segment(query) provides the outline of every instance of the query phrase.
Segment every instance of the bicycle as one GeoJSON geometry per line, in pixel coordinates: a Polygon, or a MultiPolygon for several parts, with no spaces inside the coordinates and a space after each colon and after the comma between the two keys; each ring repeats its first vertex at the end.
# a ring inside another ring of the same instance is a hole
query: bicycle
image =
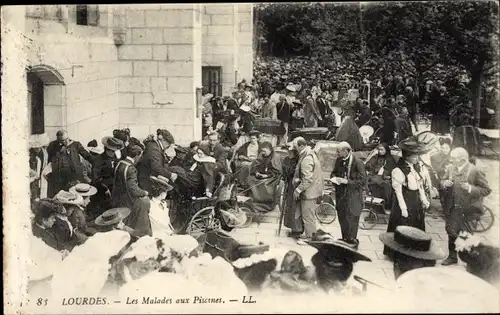
{"type": "Polygon", "coordinates": [[[464,225],[467,231],[471,233],[477,232],[479,233],[484,232],[488,230],[493,226],[495,218],[492,209],[484,205],[481,213],[467,214],[462,215],[464,221],[464,225]]]}

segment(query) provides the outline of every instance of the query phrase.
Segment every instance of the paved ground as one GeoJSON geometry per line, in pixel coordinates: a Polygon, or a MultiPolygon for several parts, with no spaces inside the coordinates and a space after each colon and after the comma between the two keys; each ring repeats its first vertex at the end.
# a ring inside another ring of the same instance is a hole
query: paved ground
{"type": "MultiPolygon", "coordinates": [[[[392,263],[382,254],[383,246],[379,239],[379,234],[386,230],[387,225],[382,221],[371,230],[359,230],[359,251],[371,258],[373,262],[360,262],[356,264],[354,273],[382,285],[392,285],[394,281],[392,263]]],[[[297,251],[306,259],[314,254],[316,250],[312,247],[297,245],[294,240],[286,237],[287,228],[282,229],[281,236],[277,236],[278,221],[277,216],[277,211],[272,211],[261,224],[254,223],[248,228],[234,230],[231,234],[237,241],[254,244],[260,242],[268,244],[272,247],[282,247],[297,251]]],[[[499,228],[500,202],[499,179],[500,161],[480,160],[476,164],[485,172],[493,192],[484,202],[495,212],[495,222],[493,228],[488,231],[479,234],[482,239],[500,246],[500,232],[499,228]]],[[[426,217],[426,229],[447,253],[447,235],[444,229],[445,224],[440,215],[440,208],[438,200],[433,200],[433,212],[426,217]]],[[[319,228],[337,237],[341,236],[338,220],[335,220],[332,224],[326,225],[319,224],[319,228]]],[[[451,268],[465,268],[462,263],[451,268]]]]}

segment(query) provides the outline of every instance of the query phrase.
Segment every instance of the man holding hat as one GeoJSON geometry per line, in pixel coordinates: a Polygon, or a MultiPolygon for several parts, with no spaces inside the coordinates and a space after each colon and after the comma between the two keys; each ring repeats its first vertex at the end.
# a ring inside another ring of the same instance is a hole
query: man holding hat
{"type": "Polygon", "coordinates": [[[131,209],[131,214],[126,221],[127,225],[142,235],[152,235],[151,224],[149,218],[149,213],[150,203],[147,197],[149,192],[139,187],[137,176],[137,170],[135,166],[140,160],[142,156],[142,151],[139,146],[133,145],[128,148],[127,155],[123,160],[119,161],[114,171],[114,189],[112,195],[112,207],[125,207],[131,209]]]}

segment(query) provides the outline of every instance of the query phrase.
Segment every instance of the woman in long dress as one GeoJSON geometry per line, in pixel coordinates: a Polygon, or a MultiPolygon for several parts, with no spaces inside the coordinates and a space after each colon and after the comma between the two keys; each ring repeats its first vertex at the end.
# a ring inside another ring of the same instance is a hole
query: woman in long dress
{"type": "Polygon", "coordinates": [[[261,211],[266,212],[273,210],[276,205],[277,199],[277,191],[279,186],[281,170],[281,162],[278,155],[275,152],[270,142],[265,141],[261,143],[261,152],[256,160],[252,164],[250,168],[250,175],[248,178],[248,184],[250,191],[250,197],[252,198],[255,208],[261,211]]]}
{"type": "Polygon", "coordinates": [[[174,234],[174,229],[170,222],[169,210],[166,203],[166,198],[168,191],[172,190],[173,187],[168,183],[168,179],[161,176],[156,177],[150,177],[153,182],[153,187],[150,205],[149,217],[151,222],[152,236],[156,238],[162,238],[174,234]]]}
{"type": "MultiPolygon", "coordinates": [[[[419,155],[403,149],[403,155],[396,165],[391,174],[392,185],[396,197],[391,212],[388,224],[387,232],[394,232],[397,226],[402,225],[410,226],[418,228],[425,232],[425,216],[424,209],[429,207],[429,201],[426,195],[423,184],[423,177],[419,172],[418,161],[419,155]]],[[[384,248],[384,255],[391,255],[392,251],[386,246],[384,248]]]]}
{"type": "Polygon", "coordinates": [[[392,190],[390,177],[392,172],[396,165],[396,162],[394,158],[391,154],[391,150],[387,144],[379,144],[377,147],[378,153],[369,160],[366,164],[366,170],[369,174],[368,181],[368,186],[372,196],[384,199],[388,209],[391,209],[392,205],[392,190]]]}
{"type": "Polygon", "coordinates": [[[298,154],[292,145],[288,145],[288,156],[283,160],[282,167],[283,180],[285,186],[283,195],[284,201],[283,211],[285,211],[284,218],[284,226],[291,229],[289,236],[292,237],[299,237],[303,232],[303,223],[300,209],[297,205],[293,197],[294,186],[293,183],[293,179],[298,160],[298,154]]]}

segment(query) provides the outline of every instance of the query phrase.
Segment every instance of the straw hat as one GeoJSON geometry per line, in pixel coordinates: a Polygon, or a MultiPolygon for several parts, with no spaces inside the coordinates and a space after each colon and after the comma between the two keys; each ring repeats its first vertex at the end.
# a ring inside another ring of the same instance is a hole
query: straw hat
{"type": "Polygon", "coordinates": [[[163,176],[159,175],[157,177],[153,176],[150,176],[150,179],[154,182],[161,186],[167,192],[172,190],[173,188],[173,186],[169,184],[169,180],[163,176]]]}
{"type": "Polygon", "coordinates": [[[397,281],[398,291],[403,299],[409,299],[406,304],[409,306],[411,311],[424,312],[429,311],[436,312],[449,312],[498,313],[499,309],[499,293],[496,288],[483,280],[468,273],[462,270],[446,267],[428,267],[411,270],[405,273],[399,277],[397,281]]]}
{"type": "Polygon", "coordinates": [[[54,200],[59,202],[64,205],[82,205],[83,203],[83,197],[77,193],[64,191],[65,190],[61,190],[54,196],[54,200]]]}
{"type": "Polygon", "coordinates": [[[92,196],[96,194],[97,192],[97,188],[88,184],[84,183],[80,183],[70,188],[69,191],[70,192],[77,194],[83,197],[92,196]]]}
{"type": "Polygon", "coordinates": [[[104,147],[114,151],[121,150],[125,147],[124,142],[116,138],[107,136],[102,139],[102,143],[104,146],[104,147]]]}
{"type": "Polygon", "coordinates": [[[405,255],[424,260],[435,260],[442,259],[446,256],[438,244],[434,241],[430,235],[420,229],[408,226],[398,226],[394,233],[383,233],[379,235],[379,238],[383,244],[396,251],[405,255]]]}
{"type": "Polygon", "coordinates": [[[355,249],[350,246],[342,240],[336,240],[331,234],[323,232],[322,230],[318,230],[313,236],[312,240],[305,242],[309,245],[316,248],[322,254],[328,258],[340,255],[344,257],[350,257],[353,262],[360,261],[366,261],[370,262],[372,260],[370,258],[360,253],[355,249]]]}
{"type": "Polygon", "coordinates": [[[424,154],[429,152],[434,149],[439,140],[436,134],[428,131],[423,132],[418,134],[407,138],[398,143],[398,147],[403,151],[407,151],[416,154],[424,154]]]}
{"type": "Polygon", "coordinates": [[[107,210],[103,213],[95,220],[95,224],[101,226],[106,226],[113,225],[121,221],[126,218],[130,214],[131,210],[127,208],[115,208],[107,210]]]}

